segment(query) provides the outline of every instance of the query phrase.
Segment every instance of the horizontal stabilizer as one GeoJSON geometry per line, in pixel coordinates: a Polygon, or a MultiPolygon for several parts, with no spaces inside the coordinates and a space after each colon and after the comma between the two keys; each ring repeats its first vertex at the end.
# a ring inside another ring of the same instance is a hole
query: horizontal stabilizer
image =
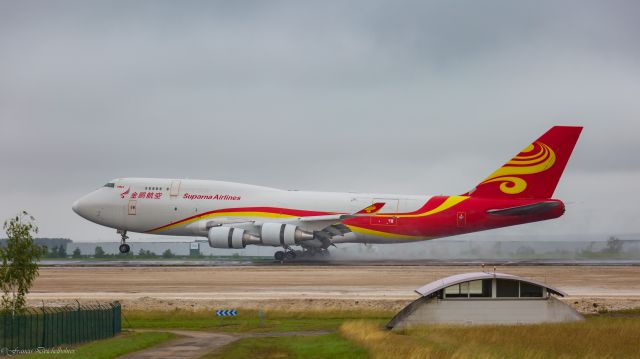
{"type": "Polygon", "coordinates": [[[521,216],[528,215],[541,214],[554,209],[561,205],[561,203],[554,201],[549,201],[547,202],[539,202],[537,203],[519,206],[502,209],[493,209],[487,210],[487,213],[491,215],[502,216],[521,216]]]}

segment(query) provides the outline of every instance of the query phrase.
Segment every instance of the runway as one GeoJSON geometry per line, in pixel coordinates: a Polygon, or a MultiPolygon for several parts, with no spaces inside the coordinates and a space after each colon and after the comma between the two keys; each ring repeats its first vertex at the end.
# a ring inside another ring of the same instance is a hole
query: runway
{"type": "MultiPolygon", "coordinates": [[[[413,290],[434,280],[453,274],[482,270],[479,266],[313,266],[281,265],[275,266],[160,267],[43,267],[29,296],[30,304],[60,305],[65,303],[106,301],[121,300],[125,309],[169,309],[177,307],[195,309],[228,307],[239,308],[303,310],[312,309],[358,309],[397,310],[418,297],[413,290]]],[[[640,267],[634,266],[502,266],[497,271],[524,276],[555,286],[569,293],[567,301],[582,311],[595,311],[602,308],[617,309],[640,307],[640,267]]],[[[494,267],[485,267],[485,270],[492,271],[494,267]]]]}
{"type": "MultiPolygon", "coordinates": [[[[484,259],[478,260],[460,259],[432,260],[434,259],[420,260],[373,259],[348,259],[315,257],[317,258],[299,258],[286,263],[290,265],[343,266],[473,266],[477,267],[483,264],[503,266],[640,266],[640,259],[525,259],[521,260],[511,259],[484,259]]],[[[115,260],[77,259],[47,259],[39,262],[40,267],[199,267],[254,266],[281,266],[282,264],[269,257],[225,259],[142,259],[115,260]]]]}

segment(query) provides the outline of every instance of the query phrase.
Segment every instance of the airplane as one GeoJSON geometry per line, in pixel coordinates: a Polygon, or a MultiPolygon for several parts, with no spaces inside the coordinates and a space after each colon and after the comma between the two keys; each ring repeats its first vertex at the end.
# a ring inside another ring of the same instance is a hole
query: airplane
{"type": "Polygon", "coordinates": [[[77,200],[72,206],[73,211],[87,220],[115,229],[120,236],[120,253],[130,252],[127,233],[132,232],[176,236],[192,236],[205,237],[212,248],[242,249],[249,245],[281,247],[275,254],[275,259],[282,262],[300,256],[328,255],[329,247],[344,243],[403,243],[433,239],[557,218],[565,212],[564,203],[552,196],[583,128],[575,126],[554,126],[469,191],[459,195],[413,195],[361,193],[323,192],[287,190],[231,182],[183,179],[141,178],[117,178],[77,200]]]}

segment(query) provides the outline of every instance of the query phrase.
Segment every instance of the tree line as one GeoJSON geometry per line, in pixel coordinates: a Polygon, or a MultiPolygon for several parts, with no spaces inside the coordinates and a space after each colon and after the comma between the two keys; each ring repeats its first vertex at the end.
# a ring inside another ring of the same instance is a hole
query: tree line
{"type": "MultiPolygon", "coordinates": [[[[107,254],[101,246],[96,246],[93,255],[82,255],[80,248],[76,247],[72,253],[71,258],[106,258],[129,257],[134,257],[133,251],[125,254],[120,253],[116,254],[107,254]]],[[[161,255],[159,255],[149,250],[141,249],[134,255],[139,258],[173,258],[177,256],[169,249],[165,250],[161,255]]]]}
{"type": "MultiPolygon", "coordinates": [[[[125,254],[107,254],[101,246],[97,246],[94,251],[93,255],[82,255],[80,248],[76,247],[71,253],[67,253],[67,247],[73,244],[73,240],[66,238],[33,238],[32,240],[34,245],[41,248],[41,257],[49,259],[56,258],[87,258],[91,257],[96,258],[123,257],[128,257],[135,256],[139,258],[173,258],[177,256],[169,249],[165,250],[162,254],[157,254],[149,250],[140,249],[136,255],[132,252],[125,254]]],[[[7,246],[7,239],[0,239],[0,248],[3,248],[7,246]]]]}

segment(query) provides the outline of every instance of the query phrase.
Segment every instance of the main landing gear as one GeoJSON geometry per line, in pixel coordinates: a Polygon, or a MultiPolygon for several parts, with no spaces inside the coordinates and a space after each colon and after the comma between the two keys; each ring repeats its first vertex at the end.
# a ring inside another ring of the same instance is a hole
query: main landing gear
{"type": "Polygon", "coordinates": [[[129,238],[126,234],[128,232],[125,230],[117,230],[117,233],[121,235],[121,243],[119,247],[119,249],[120,253],[125,254],[129,252],[130,252],[130,246],[124,242],[129,238]]]}
{"type": "Polygon", "coordinates": [[[296,253],[295,251],[291,249],[287,249],[286,251],[277,251],[274,255],[275,260],[282,262],[286,260],[291,260],[296,258],[296,253]]]}
{"type": "Polygon", "coordinates": [[[299,257],[313,257],[317,255],[320,256],[325,257],[329,256],[329,249],[310,248],[306,248],[301,251],[295,251],[290,248],[286,248],[285,251],[277,251],[274,255],[275,260],[282,263],[289,260],[293,260],[299,257]]]}

